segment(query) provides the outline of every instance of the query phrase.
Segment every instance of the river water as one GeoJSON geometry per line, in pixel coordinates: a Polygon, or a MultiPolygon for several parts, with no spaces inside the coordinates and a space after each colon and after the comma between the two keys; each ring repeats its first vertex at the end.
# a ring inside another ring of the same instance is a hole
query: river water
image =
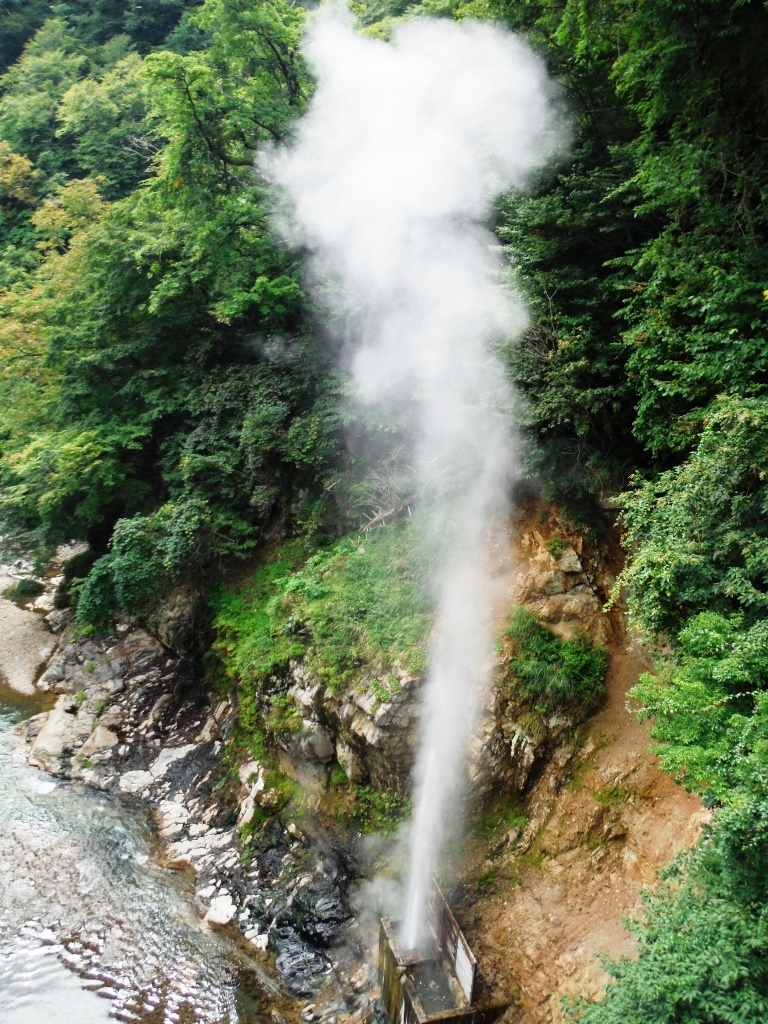
{"type": "Polygon", "coordinates": [[[13,728],[18,720],[40,709],[39,698],[23,697],[0,684],[0,1021],[4,1024],[94,1024],[115,1020],[150,1022],[154,1024],[253,1024],[269,1018],[269,996],[257,966],[247,963],[233,943],[203,931],[190,904],[186,878],[155,865],[152,856],[152,832],[145,818],[105,796],[57,781],[28,766],[13,728]]]}

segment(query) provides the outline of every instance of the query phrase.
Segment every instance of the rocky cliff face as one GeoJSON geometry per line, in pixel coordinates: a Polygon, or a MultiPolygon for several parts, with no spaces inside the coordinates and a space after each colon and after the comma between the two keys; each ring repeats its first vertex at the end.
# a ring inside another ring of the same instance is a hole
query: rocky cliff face
{"type": "MultiPolygon", "coordinates": [[[[262,829],[249,862],[242,861],[238,830],[273,813],[278,802],[268,765],[254,759],[234,762],[228,742],[237,708],[197,688],[189,660],[136,624],[125,623],[103,638],[63,642],[38,684],[58,695],[54,709],[25,723],[30,762],[54,774],[76,779],[153,808],[167,863],[195,869],[197,902],[209,925],[237,925],[254,952],[270,951],[289,991],[308,998],[324,988],[331,995],[312,1012],[328,1017],[359,1010],[374,982],[351,922],[349,891],[352,877],[366,872],[352,839],[324,832],[311,812],[292,824],[277,817],[262,829]]],[[[338,692],[326,688],[299,659],[279,683],[292,707],[290,726],[273,730],[266,739],[281,770],[301,784],[310,812],[327,787],[332,766],[340,764],[350,782],[407,793],[417,734],[421,680],[394,664],[382,679],[366,676],[338,692]]],[[[601,610],[611,578],[596,549],[575,536],[550,507],[535,503],[520,513],[513,532],[518,539],[515,557],[498,566],[499,615],[513,603],[524,601],[564,635],[580,627],[603,643],[613,638],[611,623],[601,610]]],[[[574,722],[565,716],[533,714],[504,687],[492,687],[467,764],[475,799],[497,790],[524,792],[574,722]]],[[[157,624],[157,633],[185,647],[184,607],[194,606],[184,595],[157,624]]]]}

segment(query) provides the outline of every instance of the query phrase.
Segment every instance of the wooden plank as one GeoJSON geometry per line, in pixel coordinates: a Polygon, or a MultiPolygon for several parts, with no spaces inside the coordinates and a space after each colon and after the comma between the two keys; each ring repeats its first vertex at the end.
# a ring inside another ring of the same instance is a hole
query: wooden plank
{"type": "Polygon", "coordinates": [[[459,943],[456,951],[455,960],[455,974],[458,981],[467,1000],[468,1004],[472,1003],[476,967],[472,960],[475,958],[470,959],[463,943],[459,943]]]}

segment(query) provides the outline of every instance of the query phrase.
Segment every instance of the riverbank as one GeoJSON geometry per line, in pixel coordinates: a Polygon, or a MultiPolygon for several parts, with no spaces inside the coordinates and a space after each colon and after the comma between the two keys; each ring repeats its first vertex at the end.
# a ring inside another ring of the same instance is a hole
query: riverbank
{"type": "MultiPolygon", "coordinates": [[[[0,599],[0,680],[4,680],[13,690],[30,695],[36,692],[35,684],[57,646],[56,638],[44,621],[41,612],[22,607],[10,600],[0,599]]],[[[20,557],[9,564],[0,564],[0,595],[19,582],[30,577],[32,566],[26,559],[20,557]]]]}
{"type": "Polygon", "coordinates": [[[354,930],[348,898],[352,877],[308,815],[298,825],[273,818],[250,861],[244,861],[237,828],[260,765],[229,765],[224,749],[233,726],[235,708],[196,687],[188,662],[170,653],[158,640],[136,625],[121,624],[104,637],[67,642],[57,652],[38,684],[59,695],[52,711],[27,719],[20,728],[29,746],[29,763],[57,777],[82,781],[89,786],[151,810],[161,845],[157,859],[165,866],[193,871],[195,880],[194,903],[206,926],[233,929],[267,972],[274,966],[288,995],[314,1003],[313,1015],[327,1022],[365,1009],[374,980],[372,971],[360,975],[346,928],[354,930]],[[342,943],[348,964],[339,960],[342,943]]]}

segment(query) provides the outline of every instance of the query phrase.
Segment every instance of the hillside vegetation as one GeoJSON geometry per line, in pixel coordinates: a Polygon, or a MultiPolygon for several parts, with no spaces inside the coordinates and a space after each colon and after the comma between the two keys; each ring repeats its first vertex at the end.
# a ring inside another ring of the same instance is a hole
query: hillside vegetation
{"type": "MultiPolygon", "coordinates": [[[[253,618],[252,679],[298,643],[270,626],[274,601],[292,601],[329,642],[317,655],[332,681],[348,671],[356,644],[402,643],[402,657],[419,646],[415,633],[387,639],[370,616],[365,630],[333,621],[324,602],[322,566],[347,567],[337,578],[365,603],[378,540],[364,564],[344,534],[409,497],[397,424],[381,425],[348,405],[349,387],[318,314],[309,309],[302,287],[302,255],[284,247],[270,229],[269,198],[252,165],[258,146],[286,139],[313,92],[300,47],[304,10],[283,1],[79,0],[60,4],[7,1],[0,9],[0,514],[46,549],[71,538],[89,541],[93,557],[71,589],[81,627],[102,625],[118,610],[139,613],[181,580],[215,591],[220,568],[255,553],[275,533],[299,537],[301,574],[267,593],[261,576],[237,594],[216,590],[220,650],[253,618]]],[[[533,310],[532,328],[509,352],[509,371],[521,392],[526,472],[585,520],[595,499],[611,497],[621,506],[630,561],[623,575],[633,621],[659,653],[659,671],[635,689],[667,769],[716,808],[712,827],[649,903],[637,961],[618,964],[605,1001],[572,1010],[584,1024],[764,1021],[768,1015],[768,618],[768,243],[766,239],[768,143],[768,11],[762,0],[468,0],[373,0],[353,5],[366,30],[386,37],[395,19],[417,15],[498,20],[529,37],[561,84],[576,130],[571,156],[527,194],[499,200],[495,226],[533,310]]]]}

